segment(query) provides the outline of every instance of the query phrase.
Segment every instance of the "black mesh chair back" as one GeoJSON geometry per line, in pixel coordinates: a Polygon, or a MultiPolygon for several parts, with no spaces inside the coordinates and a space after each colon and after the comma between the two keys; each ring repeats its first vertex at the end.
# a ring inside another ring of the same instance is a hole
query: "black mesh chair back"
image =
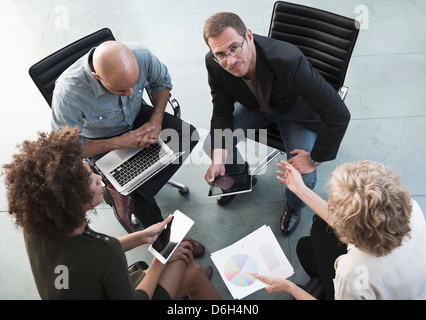
{"type": "MultiPolygon", "coordinates": [[[[64,71],[76,61],[83,56],[93,48],[98,46],[102,43],[109,40],[115,40],[111,30],[107,28],[103,28],[72,43],[48,56],[30,67],[29,74],[32,79],[50,107],[52,103],[52,98],[56,80],[64,71]]],[[[102,176],[105,185],[103,188],[106,202],[113,207],[117,219],[127,232],[135,232],[134,228],[127,225],[123,222],[117,213],[114,203],[110,197],[106,187],[109,183],[103,174],[98,170],[96,166],[92,163],[93,170],[102,176]]],[[[189,188],[187,186],[171,180],[166,183],[177,189],[181,194],[185,194],[189,192],[189,188]]],[[[175,116],[180,117],[180,106],[177,100],[170,94],[169,101],[173,109],[175,116]]]]}
{"type": "Polygon", "coordinates": [[[108,40],[115,40],[111,30],[107,28],[104,28],[89,35],[88,35],[83,38],[72,43],[48,56],[32,66],[29,70],[30,76],[45,99],[50,107],[52,102],[52,97],[56,79],[70,66],[81,57],[87,53],[90,49],[108,40]]]}

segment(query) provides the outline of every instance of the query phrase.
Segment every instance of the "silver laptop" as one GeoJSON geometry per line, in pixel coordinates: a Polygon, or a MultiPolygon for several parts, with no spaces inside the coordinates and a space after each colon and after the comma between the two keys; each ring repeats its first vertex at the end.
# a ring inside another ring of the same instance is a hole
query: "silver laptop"
{"type": "Polygon", "coordinates": [[[175,160],[181,156],[184,152],[174,153],[161,139],[158,142],[147,147],[143,147],[132,150],[117,150],[111,151],[95,162],[97,168],[101,171],[111,184],[115,187],[118,192],[124,195],[128,195],[149,179],[159,172],[175,160]]]}

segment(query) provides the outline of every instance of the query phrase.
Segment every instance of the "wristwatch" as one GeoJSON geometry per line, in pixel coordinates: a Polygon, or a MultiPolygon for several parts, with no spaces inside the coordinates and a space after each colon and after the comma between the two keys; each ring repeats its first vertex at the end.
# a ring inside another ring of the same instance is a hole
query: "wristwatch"
{"type": "Polygon", "coordinates": [[[308,155],[308,161],[310,165],[314,167],[318,167],[322,162],[318,162],[312,159],[309,153],[308,155]]]}

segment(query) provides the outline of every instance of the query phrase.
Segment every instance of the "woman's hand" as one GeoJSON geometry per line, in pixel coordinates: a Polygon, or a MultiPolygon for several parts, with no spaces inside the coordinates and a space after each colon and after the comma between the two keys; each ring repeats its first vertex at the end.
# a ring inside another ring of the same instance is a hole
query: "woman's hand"
{"type": "Polygon", "coordinates": [[[268,294],[287,293],[293,296],[297,300],[313,300],[316,298],[311,295],[298,286],[292,282],[284,278],[273,278],[258,274],[254,276],[267,285],[264,289],[268,294]]]}
{"type": "Polygon", "coordinates": [[[145,229],[141,231],[140,231],[143,235],[144,239],[144,243],[148,244],[152,244],[166,224],[170,222],[174,216],[170,215],[166,218],[166,219],[161,222],[152,225],[145,229]]]}
{"type": "Polygon", "coordinates": [[[286,185],[292,192],[296,193],[297,189],[300,189],[306,186],[299,171],[297,170],[291,165],[287,162],[283,160],[281,162],[276,165],[283,171],[278,170],[277,173],[278,174],[277,179],[286,185]]]}
{"type": "Polygon", "coordinates": [[[177,249],[174,251],[172,255],[168,261],[168,263],[179,260],[183,260],[184,262],[188,264],[193,261],[192,248],[192,246],[188,240],[184,239],[179,245],[177,249]]]}
{"type": "Polygon", "coordinates": [[[282,293],[282,292],[289,293],[290,291],[292,282],[286,279],[282,278],[273,278],[258,274],[254,276],[261,281],[268,285],[268,286],[263,289],[269,294],[282,293]]]}

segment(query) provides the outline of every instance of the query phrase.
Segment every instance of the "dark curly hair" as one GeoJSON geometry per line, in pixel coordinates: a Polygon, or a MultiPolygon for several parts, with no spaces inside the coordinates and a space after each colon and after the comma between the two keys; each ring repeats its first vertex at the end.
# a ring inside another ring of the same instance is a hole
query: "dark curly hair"
{"type": "Polygon", "coordinates": [[[26,234],[47,240],[55,240],[79,227],[85,221],[87,207],[91,202],[92,196],[90,190],[90,173],[82,162],[82,146],[78,139],[78,130],[63,126],[58,132],[44,133],[39,133],[36,141],[26,141],[17,146],[21,152],[14,155],[11,163],[3,166],[6,172],[6,182],[8,206],[9,213],[14,216],[16,225],[22,228],[26,234]]]}

